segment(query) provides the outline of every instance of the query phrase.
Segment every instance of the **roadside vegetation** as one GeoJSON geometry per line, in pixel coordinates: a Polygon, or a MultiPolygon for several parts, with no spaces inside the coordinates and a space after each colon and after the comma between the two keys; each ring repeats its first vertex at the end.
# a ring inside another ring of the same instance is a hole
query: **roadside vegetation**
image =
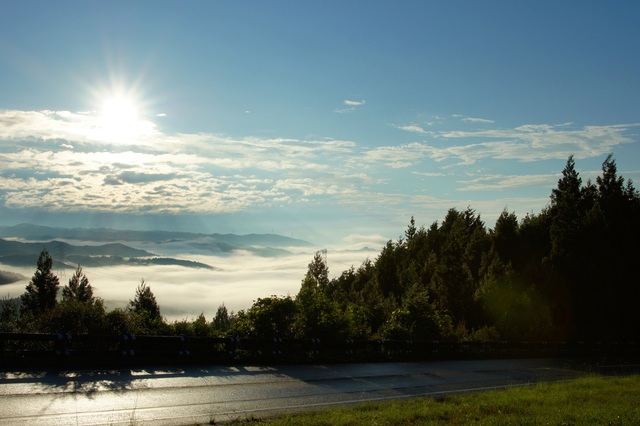
{"type": "Polygon", "coordinates": [[[68,283],[61,283],[51,270],[52,258],[46,250],[41,253],[36,272],[20,298],[0,300],[0,332],[50,332],[112,334],[139,334],[265,338],[344,339],[532,341],[597,340],[637,341],[640,333],[637,321],[637,304],[640,299],[640,269],[637,264],[640,247],[640,195],[631,182],[618,175],[615,160],[609,155],[602,164],[602,174],[593,181],[582,182],[572,157],[568,160],[547,207],[537,214],[531,213],[521,219],[505,209],[492,229],[487,229],[480,216],[471,207],[464,210],[450,209],[443,220],[428,227],[417,227],[413,216],[402,236],[384,246],[375,260],[367,259],[358,267],[352,267],[330,280],[328,265],[321,252],[316,253],[309,265],[297,295],[259,298],[248,309],[230,313],[222,302],[213,318],[198,317],[170,323],[165,320],[149,284],[141,280],[128,306],[107,312],[101,299],[93,293],[89,280],[80,266],[68,283]]]}
{"type": "Polygon", "coordinates": [[[476,424],[491,425],[640,425],[640,376],[611,378],[593,377],[560,383],[541,383],[535,385],[469,394],[455,394],[407,400],[375,403],[365,403],[352,407],[284,415],[273,418],[252,417],[235,421],[230,424],[267,424],[271,426],[313,425],[426,425],[435,424],[458,425],[476,424]]]}

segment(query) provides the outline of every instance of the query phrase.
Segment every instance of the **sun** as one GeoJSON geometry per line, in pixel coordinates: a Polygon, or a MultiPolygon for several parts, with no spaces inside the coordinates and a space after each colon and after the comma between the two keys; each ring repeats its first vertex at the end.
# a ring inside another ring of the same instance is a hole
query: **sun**
{"type": "Polygon", "coordinates": [[[148,121],[144,120],[140,117],[140,110],[134,98],[125,96],[121,94],[116,94],[105,97],[98,112],[98,124],[100,137],[105,140],[116,143],[139,143],[140,138],[153,133],[153,124],[148,121]]]}
{"type": "Polygon", "coordinates": [[[108,125],[116,127],[127,127],[138,121],[138,109],[132,100],[120,95],[118,95],[105,99],[101,108],[100,113],[102,120],[108,125]]]}
{"type": "Polygon", "coordinates": [[[93,123],[90,135],[93,139],[115,144],[128,145],[144,144],[148,137],[156,133],[155,124],[143,117],[144,113],[143,108],[144,103],[136,96],[134,91],[116,90],[107,90],[94,93],[94,103],[96,107],[93,114],[93,123]]]}

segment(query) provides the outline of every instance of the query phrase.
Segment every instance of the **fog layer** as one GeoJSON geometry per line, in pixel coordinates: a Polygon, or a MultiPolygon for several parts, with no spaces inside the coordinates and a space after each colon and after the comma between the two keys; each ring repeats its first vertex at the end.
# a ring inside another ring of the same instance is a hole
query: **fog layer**
{"type": "MultiPolygon", "coordinates": [[[[149,285],[161,308],[162,315],[169,321],[184,319],[192,319],[202,313],[210,321],[220,305],[224,303],[230,312],[249,308],[255,299],[274,295],[283,296],[297,294],[302,280],[315,253],[311,248],[306,251],[279,257],[260,257],[247,252],[240,251],[218,256],[190,255],[180,256],[185,259],[201,262],[213,266],[214,270],[190,268],[179,266],[122,266],[83,268],[93,287],[95,295],[104,299],[108,309],[125,308],[134,295],[136,287],[142,279],[149,285]]],[[[353,265],[356,269],[368,258],[374,260],[380,249],[339,250],[328,250],[327,259],[331,277],[337,276],[353,265]]],[[[0,264],[0,269],[20,273],[28,279],[0,286],[0,297],[17,297],[25,291],[25,287],[35,271],[35,258],[33,268],[20,268],[0,264]]],[[[61,287],[66,284],[74,272],[70,269],[53,271],[60,279],[61,287]]]]}

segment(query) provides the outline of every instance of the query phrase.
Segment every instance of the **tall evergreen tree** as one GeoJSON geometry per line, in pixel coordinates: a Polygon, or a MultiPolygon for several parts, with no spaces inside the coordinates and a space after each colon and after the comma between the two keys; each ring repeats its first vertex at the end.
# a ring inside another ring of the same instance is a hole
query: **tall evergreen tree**
{"type": "Polygon", "coordinates": [[[414,216],[411,216],[410,221],[410,223],[405,231],[405,240],[408,244],[412,241],[416,234],[417,233],[417,229],[415,225],[415,221],[414,216]]]}
{"type": "Polygon", "coordinates": [[[602,176],[597,176],[596,181],[600,198],[603,202],[603,207],[611,209],[619,209],[625,200],[626,191],[624,183],[625,181],[623,177],[617,175],[617,164],[610,153],[602,164],[602,176]]]}
{"type": "Polygon", "coordinates": [[[52,272],[53,260],[46,249],[42,249],[37,262],[37,269],[29,283],[26,287],[26,291],[21,296],[21,314],[37,316],[55,307],[57,294],[59,285],[59,279],[52,272]]]}
{"type": "Polygon", "coordinates": [[[307,275],[313,279],[320,290],[324,291],[329,283],[329,277],[328,279],[329,270],[326,262],[321,253],[322,252],[316,252],[312,261],[308,266],[308,270],[307,275]]]}
{"type": "Polygon", "coordinates": [[[558,182],[557,188],[552,190],[551,201],[551,214],[553,218],[551,228],[551,258],[559,269],[564,269],[566,274],[571,274],[570,267],[575,264],[581,254],[581,224],[584,214],[584,209],[582,195],[582,181],[575,169],[575,160],[570,156],[562,173],[562,177],[558,182]]]}
{"type": "Polygon", "coordinates": [[[472,209],[469,208],[462,213],[455,209],[450,209],[438,231],[441,235],[441,245],[435,253],[436,259],[433,275],[429,288],[429,295],[433,300],[438,310],[445,312],[450,312],[456,322],[469,326],[473,326],[478,316],[475,308],[474,295],[479,283],[480,272],[482,263],[482,253],[490,248],[490,242],[484,224],[480,218],[472,209]]]}
{"type": "Polygon", "coordinates": [[[400,301],[404,290],[399,287],[402,284],[398,278],[397,272],[399,264],[398,253],[398,246],[389,240],[377,258],[375,264],[375,276],[378,287],[385,298],[392,298],[396,301],[400,301]]]}
{"type": "Polygon", "coordinates": [[[222,334],[226,333],[230,328],[232,324],[231,318],[229,313],[224,303],[222,303],[218,308],[212,322],[212,325],[215,331],[222,334]]]}
{"type": "Polygon", "coordinates": [[[518,229],[519,227],[517,218],[515,213],[508,213],[505,208],[497,220],[493,231],[491,234],[493,247],[500,259],[504,264],[512,263],[519,258],[520,251],[519,246],[518,229]]]}
{"type": "Polygon", "coordinates": [[[136,290],[135,298],[129,302],[129,310],[147,317],[151,321],[153,321],[161,319],[160,307],[159,306],[154,295],[143,279],[136,290]]]}
{"type": "Polygon", "coordinates": [[[64,287],[62,292],[63,300],[73,300],[85,303],[93,301],[93,289],[82,269],[79,264],[74,274],[69,280],[68,285],[64,287]]]}
{"type": "Polygon", "coordinates": [[[594,222],[591,228],[595,245],[594,250],[596,255],[590,264],[590,276],[594,283],[592,310],[597,308],[597,323],[590,324],[590,328],[598,332],[598,337],[615,335],[624,338],[636,338],[640,333],[636,324],[628,319],[636,316],[637,308],[636,304],[640,294],[638,283],[640,279],[638,268],[631,267],[637,260],[637,255],[640,248],[640,225],[638,221],[640,214],[638,194],[630,181],[625,184],[625,179],[617,174],[617,164],[610,154],[602,164],[602,176],[596,177],[597,191],[597,204],[593,209],[590,219],[594,222]]]}

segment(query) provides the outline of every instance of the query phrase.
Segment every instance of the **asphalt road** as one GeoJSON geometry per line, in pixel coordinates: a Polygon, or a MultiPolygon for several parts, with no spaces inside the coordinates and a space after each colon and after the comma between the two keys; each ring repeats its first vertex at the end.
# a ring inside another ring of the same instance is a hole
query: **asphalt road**
{"type": "Polygon", "coordinates": [[[567,367],[559,360],[544,359],[526,360],[509,360],[450,361],[407,363],[271,366],[210,366],[140,370],[90,370],[55,372],[30,372],[0,373],[0,425],[143,424],[165,425],[204,424],[254,416],[266,416],[280,412],[323,408],[373,400],[395,399],[529,384],[534,382],[573,379],[583,373],[567,367]]]}

